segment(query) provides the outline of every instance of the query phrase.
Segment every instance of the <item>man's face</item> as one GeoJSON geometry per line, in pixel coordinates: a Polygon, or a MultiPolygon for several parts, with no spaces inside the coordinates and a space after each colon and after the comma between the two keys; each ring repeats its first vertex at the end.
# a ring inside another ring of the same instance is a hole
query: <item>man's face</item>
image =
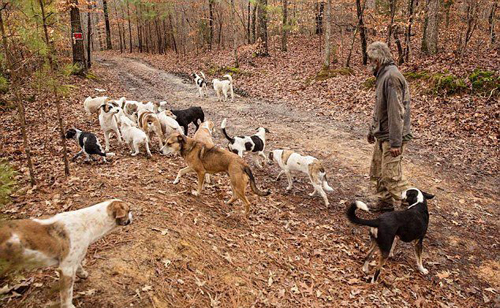
{"type": "Polygon", "coordinates": [[[370,58],[368,58],[369,60],[369,66],[371,70],[371,74],[372,73],[375,75],[377,73],[379,66],[377,61],[370,58]]]}

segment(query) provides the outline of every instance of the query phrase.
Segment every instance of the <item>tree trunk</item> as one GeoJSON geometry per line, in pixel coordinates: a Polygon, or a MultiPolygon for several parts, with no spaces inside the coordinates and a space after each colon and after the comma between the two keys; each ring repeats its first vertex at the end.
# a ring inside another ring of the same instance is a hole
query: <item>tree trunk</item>
{"type": "Polygon", "coordinates": [[[268,42],[267,21],[268,23],[267,10],[267,0],[259,0],[259,38],[261,41],[261,47],[259,53],[260,56],[269,56],[268,42]]]}
{"type": "Polygon", "coordinates": [[[140,16],[141,18],[140,4],[136,6],[136,13],[137,25],[136,23],[137,30],[138,44],[139,52],[142,53],[143,51],[142,33],[141,20],[140,16]]]}
{"type": "Polygon", "coordinates": [[[209,0],[209,50],[212,50],[214,34],[214,0],[209,0]]]}
{"type": "Polygon", "coordinates": [[[389,0],[390,2],[390,22],[388,27],[388,31],[387,44],[390,48],[394,21],[396,8],[396,0],[389,0]]]}
{"type": "Polygon", "coordinates": [[[490,41],[491,45],[495,44],[496,40],[495,25],[495,15],[497,7],[497,3],[495,1],[492,6],[488,20],[489,22],[490,41]]]}
{"type": "Polygon", "coordinates": [[[323,31],[323,22],[324,8],[324,4],[326,4],[322,1],[318,3],[316,3],[316,31],[316,35],[322,35],[323,31]]]}
{"type": "Polygon", "coordinates": [[[237,41],[237,37],[236,18],[236,10],[234,0],[231,0],[231,14],[232,32],[233,46],[234,66],[239,68],[239,64],[237,54],[237,47],[238,49],[237,41]]]}
{"type": "Polygon", "coordinates": [[[357,11],[358,21],[358,25],[360,34],[361,44],[362,57],[363,65],[367,65],[368,61],[367,50],[367,38],[366,31],[364,23],[364,12],[366,5],[366,0],[361,6],[361,0],[356,0],[357,11]]]}
{"type": "MultiPolygon", "coordinates": [[[[65,168],[64,169],[66,177],[70,176],[69,162],[67,156],[67,150],[65,141],[64,126],[61,112],[60,101],[58,93],[56,84],[53,82],[54,99],[56,107],[61,141],[61,145],[63,149],[63,159],[65,168]]],[[[47,22],[47,17],[45,11],[44,4],[44,0],[39,0],[39,4],[41,9],[42,21],[44,33],[45,43],[48,50],[47,57],[50,67],[51,74],[53,75],[52,78],[56,78],[55,74],[55,70],[54,63],[52,58],[53,52],[53,47],[49,37],[47,22]]],[[[82,41],[81,41],[83,46],[83,39],[82,41]]]]}
{"type": "Polygon", "coordinates": [[[427,0],[426,5],[426,11],[424,23],[424,31],[422,41],[422,51],[425,53],[430,55],[438,53],[438,34],[439,16],[440,0],[427,0]]]}
{"type": "Polygon", "coordinates": [[[282,28],[283,26],[282,32],[282,36],[281,47],[282,51],[286,52],[287,50],[287,45],[288,27],[288,0],[283,0],[283,15],[282,28]]]}
{"type": "Polygon", "coordinates": [[[256,39],[256,28],[257,16],[257,12],[258,4],[254,4],[252,15],[252,30],[251,28],[252,36],[252,43],[255,43],[256,39]]]}
{"type": "Polygon", "coordinates": [[[403,50],[401,42],[399,38],[399,27],[395,27],[394,31],[393,33],[394,37],[398,52],[398,65],[402,65],[404,62],[404,50],[403,50]]]}
{"type": "Polygon", "coordinates": [[[92,4],[88,4],[87,24],[87,68],[91,68],[91,45],[92,29],[91,18],[91,14],[92,8],[93,10],[92,4]]]}
{"type": "Polygon", "coordinates": [[[171,36],[174,49],[176,53],[177,54],[178,54],[178,50],[176,41],[175,37],[174,28],[172,20],[172,15],[170,14],[167,16],[169,17],[169,21],[171,30],[171,36]]]}
{"type": "Polygon", "coordinates": [[[247,12],[247,44],[251,44],[251,2],[250,0],[248,1],[247,12]]]}
{"type": "Polygon", "coordinates": [[[460,52],[460,56],[463,56],[467,48],[469,42],[477,26],[478,3],[473,0],[469,0],[468,2],[467,0],[467,27],[463,43],[462,44],[460,52]]]}
{"type": "Polygon", "coordinates": [[[325,35],[325,39],[324,44],[325,44],[324,51],[324,59],[323,68],[325,69],[329,69],[330,65],[331,55],[331,46],[330,42],[331,32],[331,25],[332,19],[331,21],[332,9],[332,0],[327,0],[326,17],[325,35]]]}
{"type": "Polygon", "coordinates": [[[129,32],[129,48],[131,54],[133,51],[132,31],[131,24],[131,18],[130,13],[129,2],[128,0],[124,0],[126,1],[127,11],[128,26],[129,32]]]}
{"type": "Polygon", "coordinates": [[[83,35],[80,17],[80,12],[78,6],[78,0],[72,0],[72,5],[70,11],[71,30],[72,38],[71,36],[72,44],[73,63],[75,67],[76,65],[78,73],[83,73],[86,67],[85,57],[84,52],[84,45],[83,40],[77,40],[73,37],[75,33],[79,33],[83,35]]]}
{"type": "Polygon", "coordinates": [[[107,2],[107,0],[103,0],[103,9],[105,21],[106,37],[106,47],[109,51],[110,50],[112,49],[111,34],[108,9],[107,2]]]}
{"type": "Polygon", "coordinates": [[[29,172],[31,186],[36,185],[36,181],[34,169],[31,156],[30,146],[28,140],[26,129],[25,109],[21,98],[19,92],[22,86],[18,84],[17,70],[14,66],[14,62],[10,55],[7,38],[5,31],[3,19],[3,10],[6,8],[7,4],[4,4],[3,8],[0,9],[0,30],[2,38],[2,43],[5,55],[6,66],[10,72],[11,88],[12,89],[17,106],[18,111],[19,119],[23,141],[24,151],[27,159],[27,163],[29,172]]]}
{"type": "Polygon", "coordinates": [[[412,27],[414,16],[414,6],[415,0],[408,0],[408,23],[407,30],[405,36],[405,40],[406,44],[404,53],[405,59],[407,63],[409,62],[409,58],[411,42],[411,35],[412,27]]]}

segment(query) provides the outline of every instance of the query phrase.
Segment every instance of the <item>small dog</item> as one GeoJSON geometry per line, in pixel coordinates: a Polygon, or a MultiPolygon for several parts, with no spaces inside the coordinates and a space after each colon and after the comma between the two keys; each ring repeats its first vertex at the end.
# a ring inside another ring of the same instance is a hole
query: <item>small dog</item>
{"type": "MultiPolygon", "coordinates": [[[[268,162],[267,156],[264,154],[266,139],[266,133],[270,133],[268,129],[263,127],[259,127],[256,134],[251,136],[247,136],[231,137],[227,134],[226,129],[226,120],[228,119],[223,119],[221,125],[221,129],[224,135],[229,142],[228,146],[229,150],[238,155],[242,158],[245,151],[249,151],[255,153],[264,158],[265,162],[268,162]]],[[[256,165],[260,168],[263,167],[256,156],[255,161],[256,165]]]]}
{"type": "Polygon", "coordinates": [[[152,112],[145,110],[140,110],[138,114],[139,114],[138,123],[140,128],[148,135],[148,139],[151,140],[153,134],[157,136],[159,140],[160,149],[163,148],[163,143],[164,135],[162,130],[162,126],[156,114],[152,112]]]}
{"type": "Polygon", "coordinates": [[[357,201],[351,204],[347,211],[347,216],[350,222],[358,225],[362,225],[371,227],[370,232],[371,244],[363,266],[363,271],[368,273],[369,267],[369,259],[373,253],[376,245],[378,246],[380,253],[378,264],[371,282],[375,282],[379,276],[381,269],[389,256],[391,256],[396,244],[396,236],[404,242],[408,242],[415,241],[415,253],[417,261],[417,267],[422,274],[428,274],[428,270],[424,268],[422,263],[423,241],[427,231],[429,220],[429,214],[426,199],[431,199],[435,196],[424,192],[416,188],[410,188],[402,193],[402,198],[407,201],[410,205],[406,210],[400,211],[387,212],[372,220],[368,220],[357,217],[355,213],[356,209],[360,209],[369,212],[368,206],[361,201],[357,201]]]}
{"type": "Polygon", "coordinates": [[[102,130],[104,134],[105,142],[105,152],[109,152],[109,140],[112,132],[116,135],[119,142],[123,143],[120,132],[118,128],[118,121],[115,116],[122,110],[118,107],[115,107],[112,103],[106,102],[101,107],[101,111],[99,117],[99,122],[102,130]]]}
{"type": "Polygon", "coordinates": [[[75,139],[80,147],[81,149],[72,159],[74,162],[81,154],[85,153],[86,157],[85,162],[90,162],[91,156],[95,154],[103,157],[103,161],[106,162],[106,157],[111,157],[115,155],[115,153],[108,153],[103,150],[101,145],[99,141],[95,135],[89,132],[84,132],[76,128],[72,128],[67,131],[65,137],[68,139],[75,139]]]}
{"type": "Polygon", "coordinates": [[[204,121],[204,113],[201,107],[190,107],[190,108],[182,110],[171,110],[172,113],[176,116],[176,120],[179,124],[180,126],[184,128],[184,133],[187,137],[188,133],[188,127],[190,123],[194,124],[196,128],[197,131],[199,127],[199,125],[198,120],[201,123],[205,122],[204,121]]]}
{"type": "Polygon", "coordinates": [[[148,137],[145,132],[135,126],[134,122],[127,117],[122,115],[121,122],[121,130],[125,142],[128,146],[131,151],[131,155],[135,156],[140,153],[139,149],[140,145],[144,144],[148,157],[151,157],[152,155],[149,148],[149,141],[148,137]]]}
{"type": "Polygon", "coordinates": [[[0,276],[21,269],[47,267],[58,267],[60,286],[59,290],[60,294],[61,306],[68,308],[75,307],[72,302],[73,298],[73,288],[75,275],[84,279],[88,277],[88,273],[82,268],[82,262],[90,245],[120,226],[128,226],[132,221],[132,214],[128,204],[118,199],[112,199],[89,207],[74,211],[61,213],[46,219],[33,219],[13,220],[0,222],[0,261],[1,266],[0,276]]]}
{"type": "Polygon", "coordinates": [[[200,74],[201,72],[202,77],[201,77],[195,73],[192,74],[192,78],[193,78],[195,83],[197,86],[199,94],[199,97],[208,96],[206,78],[203,72],[201,70],[200,74]]]}
{"type": "Polygon", "coordinates": [[[97,97],[93,98],[89,96],[85,100],[83,104],[85,110],[90,121],[92,118],[92,114],[97,113],[99,110],[101,105],[109,101],[108,97],[97,97]]]}
{"type": "Polygon", "coordinates": [[[213,79],[212,81],[214,90],[215,90],[217,97],[218,101],[222,101],[221,92],[224,96],[224,100],[227,101],[228,95],[228,91],[230,91],[231,96],[231,100],[234,100],[233,81],[232,76],[228,74],[223,76],[223,77],[228,79],[229,80],[225,80],[213,79]]]}
{"type": "Polygon", "coordinates": [[[257,188],[253,174],[250,168],[243,159],[235,154],[223,149],[216,147],[208,148],[206,144],[197,141],[181,134],[175,132],[167,139],[165,147],[169,153],[179,153],[184,159],[188,166],[181,174],[182,175],[193,171],[197,173],[198,177],[198,187],[197,191],[192,191],[193,195],[198,196],[202,191],[206,173],[212,174],[224,172],[229,174],[233,195],[227,204],[231,204],[239,198],[244,202],[246,216],[249,216],[250,203],[245,195],[246,186],[250,181],[250,186],[253,192],[260,196],[266,196],[270,194],[270,191],[264,192],[257,188]]]}
{"type": "MultiPolygon", "coordinates": [[[[199,128],[196,132],[193,137],[194,140],[204,143],[207,147],[209,149],[215,146],[212,138],[212,134],[214,126],[214,123],[211,121],[206,121],[201,124],[199,128]]],[[[173,183],[175,184],[179,183],[180,179],[182,175],[189,171],[184,169],[189,169],[189,167],[180,170],[176,178],[173,183]]],[[[205,175],[205,180],[209,185],[211,181],[209,173],[205,175]]]]}
{"type": "Polygon", "coordinates": [[[289,150],[274,150],[269,153],[270,165],[274,160],[282,169],[276,178],[277,182],[283,173],[287,176],[288,184],[286,190],[292,190],[293,181],[291,171],[297,171],[302,172],[308,175],[314,190],[309,196],[314,196],[317,191],[323,199],[326,206],[329,206],[329,202],[325,191],[334,191],[328,184],[325,170],[321,161],[311,156],[304,156],[289,150]]]}

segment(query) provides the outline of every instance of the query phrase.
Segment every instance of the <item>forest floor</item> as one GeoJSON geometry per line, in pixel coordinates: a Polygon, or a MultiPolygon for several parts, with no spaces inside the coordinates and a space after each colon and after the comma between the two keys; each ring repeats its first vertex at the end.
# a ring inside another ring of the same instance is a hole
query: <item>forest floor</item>
{"type": "MultiPolygon", "coordinates": [[[[219,125],[222,119],[228,117],[228,132],[232,135],[250,134],[258,125],[269,128],[267,149],[284,148],[315,156],[323,160],[334,192],[329,193],[330,207],[326,207],[318,196],[307,196],[312,189],[305,176],[297,175],[293,190],[286,193],[286,179],[276,182],[277,166],[266,166],[261,170],[251,164],[259,187],[272,190],[270,197],[257,197],[249,193],[253,206],[248,221],[244,217],[242,204],[225,205],[231,194],[227,176],[215,175],[213,184],[207,186],[199,198],[189,194],[196,184],[194,175],[186,175],[177,186],[172,183],[178,170],[186,165],[181,158],[160,156],[155,142],[153,158],[130,157],[129,152],[113,138],[110,149],[118,154],[107,165],[100,162],[84,164],[81,160],[71,164],[72,176],[67,180],[62,176],[56,139],[52,149],[46,147],[41,136],[34,136],[32,142],[38,176],[48,183],[34,189],[25,188],[14,195],[14,202],[1,210],[4,216],[17,218],[44,215],[85,207],[109,198],[121,198],[132,204],[135,221],[91,246],[85,260],[90,277],[75,283],[75,303],[76,307],[330,307],[472,307],[500,305],[500,260],[498,176],[483,175],[480,165],[469,166],[446,164],[447,158],[426,149],[426,145],[417,140],[410,145],[404,163],[405,173],[413,185],[436,195],[435,199],[429,202],[430,226],[424,245],[424,265],[430,273],[422,276],[416,268],[412,245],[402,243],[382,271],[381,283],[369,284],[361,268],[369,241],[367,228],[352,226],[345,218],[345,209],[353,199],[365,200],[370,193],[368,175],[372,146],[365,142],[366,125],[353,125],[349,118],[335,118],[307,104],[291,106],[285,102],[276,103],[253,97],[237,97],[234,102],[217,102],[212,89],[208,98],[199,99],[194,83],[135,59],[103,54],[94,65],[93,72],[98,79],[83,82],[79,99],[64,103],[65,125],[100,133],[97,118],[93,123],[87,122],[81,103],[86,95],[98,95],[94,88],[106,89],[105,95],[140,100],[166,100],[174,109],[201,105],[207,118],[219,125]]],[[[0,303],[8,307],[34,307],[55,306],[57,302],[57,277],[52,269],[24,275],[34,278],[19,296],[7,296],[0,303]]],[[[3,154],[23,173],[19,130],[10,111],[1,115],[4,138],[3,154]]],[[[42,135],[45,129],[57,135],[46,104],[40,103],[39,109],[32,103],[27,106],[29,131],[42,135]],[[46,112],[45,122],[35,120],[46,112]]],[[[218,131],[214,136],[217,144],[225,146],[225,140],[218,131]]],[[[71,143],[70,156],[77,152],[76,144],[71,143]]]]}

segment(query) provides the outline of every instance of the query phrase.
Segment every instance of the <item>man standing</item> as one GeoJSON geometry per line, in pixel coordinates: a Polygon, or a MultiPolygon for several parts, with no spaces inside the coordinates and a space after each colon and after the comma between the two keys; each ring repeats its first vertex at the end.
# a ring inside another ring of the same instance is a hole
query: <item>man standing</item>
{"type": "Polygon", "coordinates": [[[374,108],[373,119],[367,138],[369,143],[375,143],[370,172],[370,179],[375,186],[378,201],[372,211],[389,211],[401,205],[401,193],[408,188],[408,184],[402,173],[402,159],[407,141],[412,139],[410,120],[410,97],[408,85],[404,77],[394,63],[390,50],[384,42],[374,42],[366,50],[376,78],[376,99],[374,108]]]}

